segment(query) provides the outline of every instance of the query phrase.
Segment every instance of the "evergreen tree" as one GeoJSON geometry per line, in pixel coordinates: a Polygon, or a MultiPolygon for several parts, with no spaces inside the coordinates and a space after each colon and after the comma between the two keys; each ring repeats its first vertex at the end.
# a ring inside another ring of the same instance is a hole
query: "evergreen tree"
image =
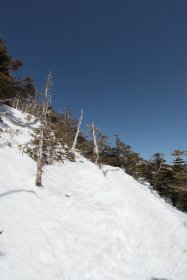
{"type": "Polygon", "coordinates": [[[181,187],[187,184],[187,166],[186,161],[179,157],[177,157],[173,162],[173,173],[174,181],[175,185],[179,185],[181,187]]]}
{"type": "Polygon", "coordinates": [[[73,114],[71,106],[68,106],[64,114],[59,115],[56,123],[55,132],[55,137],[60,141],[68,146],[69,148],[72,147],[73,143],[77,128],[77,125],[78,121],[73,118],[73,114]]]}
{"type": "Polygon", "coordinates": [[[115,135],[116,139],[116,149],[115,151],[118,158],[118,163],[120,167],[124,168],[125,171],[130,175],[135,176],[133,177],[138,177],[138,172],[140,160],[140,158],[139,154],[133,151],[131,146],[123,142],[118,136],[119,135],[115,135]]]}
{"type": "Polygon", "coordinates": [[[17,86],[17,82],[15,78],[12,75],[12,71],[18,70],[22,63],[20,60],[16,59],[14,59],[9,55],[8,50],[5,43],[1,38],[0,40],[0,99],[8,99],[16,96],[17,90],[18,90],[17,86]]]}

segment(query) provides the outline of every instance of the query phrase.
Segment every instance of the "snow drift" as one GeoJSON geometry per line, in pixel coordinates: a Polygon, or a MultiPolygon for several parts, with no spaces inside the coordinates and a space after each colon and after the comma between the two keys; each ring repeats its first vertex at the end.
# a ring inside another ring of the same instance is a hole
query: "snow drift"
{"type": "Polygon", "coordinates": [[[45,167],[43,175],[43,188],[35,188],[35,181],[36,163],[25,154],[20,153],[17,145],[29,139],[29,133],[32,129],[32,124],[27,122],[26,116],[18,111],[1,105],[0,110],[4,114],[2,118],[5,123],[0,125],[5,132],[0,135],[0,230],[4,230],[0,238],[0,279],[5,280],[121,280],[152,280],[156,279],[187,280],[187,216],[166,203],[147,187],[139,183],[119,169],[105,166],[106,176],[97,166],[78,155],[76,163],[68,162],[45,167]],[[10,137],[9,129],[20,131],[10,137]]]}

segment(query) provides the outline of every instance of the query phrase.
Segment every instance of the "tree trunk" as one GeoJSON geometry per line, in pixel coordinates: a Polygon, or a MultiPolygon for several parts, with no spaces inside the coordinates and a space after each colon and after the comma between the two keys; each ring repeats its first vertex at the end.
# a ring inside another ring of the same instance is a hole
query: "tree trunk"
{"type": "Polygon", "coordinates": [[[95,156],[95,160],[94,160],[96,164],[97,164],[99,157],[99,152],[96,138],[95,129],[94,123],[92,121],[92,129],[94,144],[94,151],[93,151],[95,156]]]}
{"type": "Polygon", "coordinates": [[[49,91],[51,83],[51,73],[49,73],[45,89],[45,94],[42,107],[41,125],[40,134],[39,146],[38,153],[37,165],[36,182],[36,186],[40,187],[42,184],[42,177],[43,159],[43,153],[44,131],[47,124],[47,116],[49,101],[49,91]]]}
{"type": "Polygon", "coordinates": [[[77,143],[77,139],[79,134],[80,128],[82,121],[83,115],[83,111],[82,109],[81,114],[78,125],[75,137],[72,147],[71,152],[74,153],[75,153],[75,148],[77,143]]]}
{"type": "Polygon", "coordinates": [[[43,125],[41,125],[40,137],[39,146],[38,155],[37,166],[36,181],[36,186],[40,187],[42,184],[42,173],[43,161],[42,163],[43,155],[43,136],[44,132],[43,125]]]}

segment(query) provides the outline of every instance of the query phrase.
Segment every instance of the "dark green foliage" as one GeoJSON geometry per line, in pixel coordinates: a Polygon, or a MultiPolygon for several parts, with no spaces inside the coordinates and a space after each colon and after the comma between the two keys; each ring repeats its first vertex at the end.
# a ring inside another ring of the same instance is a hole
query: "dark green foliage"
{"type": "Polygon", "coordinates": [[[11,71],[14,71],[18,69],[22,64],[22,62],[21,61],[17,59],[13,59],[8,53],[8,51],[4,41],[1,38],[0,40],[0,72],[8,76],[11,76],[11,71]]]}
{"type": "Polygon", "coordinates": [[[177,157],[173,162],[173,174],[174,172],[173,176],[175,184],[178,183],[180,187],[185,186],[187,183],[187,168],[186,161],[179,157],[177,157]]]}
{"type": "Polygon", "coordinates": [[[69,106],[68,105],[66,112],[58,116],[55,121],[55,131],[54,129],[55,136],[60,142],[64,143],[70,148],[72,147],[73,141],[75,136],[76,130],[77,121],[73,119],[72,112],[72,108],[69,106]]]}
{"type": "Polygon", "coordinates": [[[9,54],[5,43],[1,38],[0,41],[0,99],[3,100],[11,99],[17,97],[25,99],[25,101],[29,99],[30,100],[34,100],[36,96],[36,90],[33,81],[31,77],[27,77],[22,80],[16,79],[11,73],[17,70],[22,66],[22,62],[20,60],[12,58],[9,54]]]}
{"type": "Polygon", "coordinates": [[[0,99],[9,98],[15,96],[16,92],[16,80],[12,75],[12,71],[14,71],[18,69],[22,64],[20,60],[14,59],[8,54],[8,51],[4,41],[1,38],[0,41],[0,99]]]}
{"type": "Polygon", "coordinates": [[[31,77],[25,77],[24,79],[20,81],[19,90],[20,90],[19,95],[21,97],[28,101],[34,101],[36,99],[37,93],[34,83],[31,77]]]}
{"type": "Polygon", "coordinates": [[[187,169],[186,162],[180,158],[176,158],[172,165],[166,163],[162,153],[157,153],[152,156],[151,161],[144,161],[140,166],[140,170],[141,176],[145,181],[149,182],[152,187],[163,197],[171,200],[172,204],[181,210],[187,211],[187,169]]]}
{"type": "Polygon", "coordinates": [[[151,158],[149,161],[143,161],[140,165],[140,169],[139,171],[141,175],[145,180],[145,181],[149,182],[151,186],[153,186],[156,190],[160,190],[160,188],[170,186],[173,181],[173,170],[171,166],[167,164],[163,154],[159,153],[155,153],[151,158]]]}
{"type": "Polygon", "coordinates": [[[131,147],[131,146],[125,143],[116,135],[116,146],[111,151],[113,155],[115,164],[115,166],[118,166],[124,169],[128,174],[133,176],[137,178],[138,177],[140,158],[139,154],[134,152],[131,147]]]}

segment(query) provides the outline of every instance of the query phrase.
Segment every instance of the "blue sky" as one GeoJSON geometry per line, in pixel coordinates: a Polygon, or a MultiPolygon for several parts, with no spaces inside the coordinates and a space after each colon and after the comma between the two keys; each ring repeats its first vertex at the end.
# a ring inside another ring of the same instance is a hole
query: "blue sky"
{"type": "Polygon", "coordinates": [[[111,143],[113,139],[113,135],[117,133],[123,141],[131,145],[135,151],[140,152],[144,158],[148,158],[157,151],[163,152],[170,161],[170,153],[175,149],[187,149],[187,131],[186,127],[187,113],[187,1],[159,0],[136,0],[122,1],[101,0],[87,1],[80,0],[56,1],[40,0],[36,2],[18,0],[1,2],[0,33],[7,43],[11,55],[21,59],[24,64],[18,76],[31,75],[34,79],[39,90],[43,90],[47,73],[51,70],[54,78],[53,95],[53,103],[57,110],[64,111],[68,103],[72,105],[76,118],[83,106],[85,113],[84,123],[88,124],[93,120],[103,133],[111,136],[111,143]]]}

